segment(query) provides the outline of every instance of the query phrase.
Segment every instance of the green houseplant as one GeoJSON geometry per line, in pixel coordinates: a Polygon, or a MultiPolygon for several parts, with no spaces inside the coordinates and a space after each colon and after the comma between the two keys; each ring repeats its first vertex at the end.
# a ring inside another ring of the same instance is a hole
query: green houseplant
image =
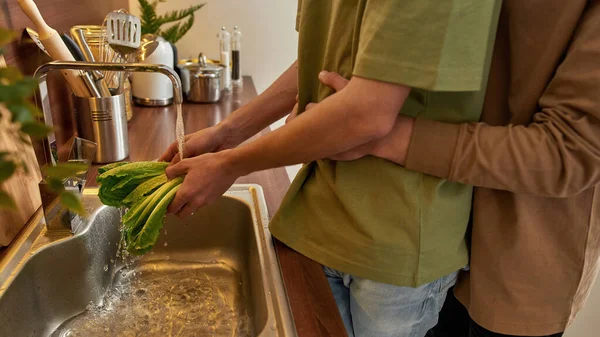
{"type": "Polygon", "coordinates": [[[178,41],[190,30],[194,23],[194,13],[203,7],[205,3],[191,6],[186,9],[176,11],[172,11],[162,15],[156,14],[156,9],[159,2],[166,2],[166,0],[155,0],[151,2],[147,0],[138,0],[140,8],[141,14],[140,18],[142,27],[142,34],[153,34],[161,36],[170,43],[174,44],[178,41]],[[166,24],[172,24],[167,28],[163,29],[162,26],[166,24]]]}
{"type": "MultiPolygon", "coordinates": [[[[41,114],[37,108],[30,100],[34,94],[37,84],[35,79],[28,77],[24,77],[16,67],[0,66],[0,131],[20,148],[31,145],[31,139],[38,139],[47,135],[52,129],[39,121],[41,114]]],[[[78,198],[74,195],[66,191],[62,183],[64,179],[84,169],[85,165],[73,163],[65,163],[54,166],[43,167],[42,172],[51,191],[58,194],[62,205],[80,214],[84,214],[84,210],[78,198]]],[[[21,171],[27,173],[31,170],[25,162],[23,155],[24,151],[6,151],[0,150],[0,209],[16,210],[18,206],[11,197],[3,188],[3,184],[17,172],[21,171]]],[[[13,31],[0,27],[0,47],[9,43],[17,36],[13,31]]],[[[3,61],[3,52],[0,48],[0,57],[3,61]]]]}

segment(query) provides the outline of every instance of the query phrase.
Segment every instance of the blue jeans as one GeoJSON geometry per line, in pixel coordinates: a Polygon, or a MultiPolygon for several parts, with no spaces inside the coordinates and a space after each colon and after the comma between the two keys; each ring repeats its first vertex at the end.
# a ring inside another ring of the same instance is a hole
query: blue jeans
{"type": "Polygon", "coordinates": [[[448,291],[456,282],[458,271],[417,288],[405,287],[380,283],[339,272],[328,267],[323,267],[331,288],[349,337],[424,337],[430,329],[436,325],[439,313],[443,305],[448,291]]]}

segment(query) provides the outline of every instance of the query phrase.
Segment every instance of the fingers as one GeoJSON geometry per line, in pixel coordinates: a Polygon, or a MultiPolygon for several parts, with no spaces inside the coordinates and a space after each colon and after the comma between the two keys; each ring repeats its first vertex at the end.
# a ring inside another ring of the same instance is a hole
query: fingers
{"type": "Polygon", "coordinates": [[[321,82],[329,87],[330,87],[336,91],[339,91],[345,88],[349,81],[335,72],[321,71],[323,72],[320,72],[318,77],[321,82]]]}
{"type": "MultiPolygon", "coordinates": [[[[170,166],[172,166],[180,162],[181,161],[181,157],[178,150],[177,149],[175,154],[171,160],[170,166]]],[[[193,154],[193,153],[192,149],[188,146],[189,147],[184,147],[184,158],[190,158],[193,154]]]]}
{"type": "Polygon", "coordinates": [[[168,148],[159,158],[158,161],[161,162],[171,162],[178,152],[177,142],[173,142],[168,148]]]}
{"type": "Polygon", "coordinates": [[[177,152],[172,159],[171,158],[170,165],[168,166],[172,166],[178,163],[179,161],[180,163],[181,158],[179,154],[179,152],[177,152]]]}
{"type": "MultiPolygon", "coordinates": [[[[171,143],[166,151],[159,157],[158,161],[160,162],[164,161],[165,162],[169,162],[174,163],[175,158],[180,157],[178,156],[179,152],[178,145],[177,141],[171,143]]],[[[184,142],[186,142],[195,134],[189,134],[184,137],[184,142]]],[[[184,156],[187,152],[187,150],[184,154],[184,156]]]]}
{"type": "Polygon", "coordinates": [[[198,208],[191,203],[187,203],[176,215],[181,218],[185,218],[192,215],[194,211],[198,208]]]}
{"type": "Polygon", "coordinates": [[[186,205],[187,200],[189,200],[189,193],[186,192],[187,188],[186,190],[185,180],[181,187],[177,192],[175,197],[168,207],[167,212],[173,214],[178,214],[181,209],[186,205]]]}
{"type": "Polygon", "coordinates": [[[166,175],[169,180],[173,179],[179,176],[181,176],[187,174],[188,170],[188,166],[186,160],[184,160],[168,167],[167,167],[166,171],[166,175]]]}
{"type": "Polygon", "coordinates": [[[297,102],[292,111],[288,116],[285,121],[285,124],[287,124],[297,116],[298,105],[297,102]]]}
{"type": "MultiPolygon", "coordinates": [[[[322,83],[330,87],[336,91],[340,91],[347,85],[349,81],[338,74],[333,72],[322,71],[319,75],[319,79],[320,79],[322,83]]],[[[285,123],[288,124],[292,120],[297,117],[298,105],[297,102],[292,111],[286,119],[285,123]]],[[[310,103],[305,106],[305,111],[309,110],[317,106],[319,103],[310,103]]],[[[295,99],[298,103],[298,94],[295,99]]]]}

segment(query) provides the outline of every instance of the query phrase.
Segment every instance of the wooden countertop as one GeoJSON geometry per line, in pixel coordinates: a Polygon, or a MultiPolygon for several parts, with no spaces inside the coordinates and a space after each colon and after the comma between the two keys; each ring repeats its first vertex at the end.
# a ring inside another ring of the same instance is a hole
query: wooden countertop
{"type": "MultiPolygon", "coordinates": [[[[340,337],[347,335],[328,284],[320,265],[276,241],[275,244],[288,297],[299,337],[340,337]]],[[[172,105],[167,107],[135,107],[132,119],[129,123],[129,135],[130,155],[129,160],[134,161],[153,160],[159,157],[169,144],[175,140],[175,109],[172,105]]],[[[245,76],[243,90],[222,98],[218,104],[184,104],[183,113],[186,134],[217,124],[238,108],[247,103],[257,95],[252,79],[245,76]]],[[[284,168],[278,168],[254,173],[238,179],[235,183],[252,183],[261,185],[264,191],[270,218],[276,212],[290,183],[288,176],[284,168]]],[[[260,134],[268,133],[270,129],[265,129],[260,134]]],[[[90,186],[95,181],[89,180],[90,186]]],[[[92,170],[97,172],[97,166],[92,170]]]]}

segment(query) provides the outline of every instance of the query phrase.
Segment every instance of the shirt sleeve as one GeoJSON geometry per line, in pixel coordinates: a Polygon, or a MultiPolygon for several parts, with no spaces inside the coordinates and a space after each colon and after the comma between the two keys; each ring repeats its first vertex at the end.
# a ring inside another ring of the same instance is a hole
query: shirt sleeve
{"type": "Polygon", "coordinates": [[[428,120],[418,119],[415,124],[406,162],[407,168],[454,181],[481,187],[548,197],[567,197],[576,195],[600,183],[600,101],[597,96],[600,79],[598,64],[600,52],[600,40],[597,35],[600,30],[600,3],[596,3],[582,20],[579,28],[564,59],[539,100],[539,111],[534,114],[532,123],[525,125],[491,126],[483,123],[461,124],[450,124],[428,120]]]}
{"type": "Polygon", "coordinates": [[[493,42],[501,1],[493,0],[367,0],[364,10],[356,59],[353,74],[371,79],[434,91],[477,91],[481,89],[484,81],[489,47],[493,42]]]}

